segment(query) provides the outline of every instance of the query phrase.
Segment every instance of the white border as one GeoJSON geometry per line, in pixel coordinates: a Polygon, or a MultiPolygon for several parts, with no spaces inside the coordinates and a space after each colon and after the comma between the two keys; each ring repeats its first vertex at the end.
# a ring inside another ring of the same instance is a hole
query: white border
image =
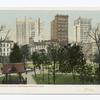
{"type": "Polygon", "coordinates": [[[54,94],[52,95],[57,94],[100,94],[100,85],[0,85],[0,94],[54,94]]]}
{"type": "Polygon", "coordinates": [[[76,7],[72,6],[74,7],[0,7],[0,10],[67,10],[78,11],[76,10],[81,11],[79,10],[84,11],[98,11],[99,10],[100,12],[100,7],[76,7]]]}

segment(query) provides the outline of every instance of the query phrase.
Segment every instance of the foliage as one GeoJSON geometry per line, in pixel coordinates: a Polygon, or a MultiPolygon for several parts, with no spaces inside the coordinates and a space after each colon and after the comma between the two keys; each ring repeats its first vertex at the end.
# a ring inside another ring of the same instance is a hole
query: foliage
{"type": "Polygon", "coordinates": [[[48,47],[48,53],[50,57],[51,61],[52,63],[53,61],[53,69],[52,67],[53,71],[53,82],[55,85],[56,76],[55,78],[56,74],[56,70],[55,72],[56,68],[56,66],[57,60],[58,50],[57,46],[52,45],[48,47]]]}
{"type": "Polygon", "coordinates": [[[72,72],[73,76],[74,79],[75,77],[76,72],[78,72],[79,67],[83,66],[86,62],[84,56],[83,52],[82,51],[82,47],[74,43],[75,44],[69,44],[65,46],[62,47],[61,45],[58,50],[58,55],[59,69],[60,72],[68,72],[66,73],[72,72]]]}
{"type": "Polygon", "coordinates": [[[15,43],[13,48],[12,49],[12,50],[10,54],[10,63],[17,63],[22,62],[22,57],[23,59],[22,54],[18,45],[15,43]]]}
{"type": "MultiPolygon", "coordinates": [[[[61,74],[63,73],[59,74],[56,73],[56,79],[55,84],[60,84],[58,85],[65,84],[83,84],[80,79],[78,74],[77,76],[76,74],[76,78],[73,82],[73,78],[72,74],[68,73],[67,75],[66,73],[64,74],[65,73],[61,74]]],[[[37,84],[48,84],[48,75],[45,73],[44,76],[44,81],[42,81],[42,75],[41,74],[37,74],[37,75],[36,79],[33,74],[33,77],[35,80],[37,84]]],[[[50,83],[49,84],[53,84],[53,77],[52,73],[49,74],[50,78],[50,83]]],[[[93,84],[93,82],[84,81],[84,84],[93,84]]],[[[96,80],[94,83],[95,84],[97,84],[96,80]]]]}
{"type": "Polygon", "coordinates": [[[95,77],[95,66],[92,64],[84,64],[86,65],[82,66],[79,72],[80,76],[80,80],[82,81],[83,84],[86,80],[88,82],[92,82],[93,84],[95,77]]]}
{"type": "Polygon", "coordinates": [[[98,52],[97,60],[99,66],[98,69],[98,81],[100,85],[100,60],[98,58],[100,58],[100,24],[98,24],[96,28],[94,30],[93,29],[89,35],[94,41],[96,44],[98,52]]]}
{"type": "Polygon", "coordinates": [[[28,45],[23,45],[21,48],[21,52],[23,56],[23,60],[25,61],[26,60],[30,60],[30,56],[31,56],[30,52],[29,47],[28,45]]]}

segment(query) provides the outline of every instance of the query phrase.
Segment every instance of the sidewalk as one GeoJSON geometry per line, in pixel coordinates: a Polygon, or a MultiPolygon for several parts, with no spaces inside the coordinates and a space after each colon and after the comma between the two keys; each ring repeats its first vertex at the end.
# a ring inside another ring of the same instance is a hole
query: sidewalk
{"type": "Polygon", "coordinates": [[[34,71],[30,72],[27,72],[27,74],[24,73],[23,76],[25,78],[27,78],[27,84],[36,84],[36,82],[33,78],[32,76],[34,73],[34,71]]]}

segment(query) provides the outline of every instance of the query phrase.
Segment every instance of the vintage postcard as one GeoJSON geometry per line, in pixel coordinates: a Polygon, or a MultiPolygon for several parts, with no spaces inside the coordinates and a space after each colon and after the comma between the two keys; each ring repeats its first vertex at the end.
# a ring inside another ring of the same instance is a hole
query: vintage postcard
{"type": "Polygon", "coordinates": [[[15,8],[11,9],[2,8],[0,11],[0,91],[1,94],[39,94],[84,94],[99,94],[100,92],[100,35],[100,8],[22,8],[15,8]]]}

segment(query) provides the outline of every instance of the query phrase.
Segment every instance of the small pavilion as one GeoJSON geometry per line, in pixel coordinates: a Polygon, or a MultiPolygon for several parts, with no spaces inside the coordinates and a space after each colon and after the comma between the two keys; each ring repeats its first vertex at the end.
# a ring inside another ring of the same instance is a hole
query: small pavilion
{"type": "Polygon", "coordinates": [[[27,79],[26,80],[23,78],[22,73],[25,73],[26,72],[26,69],[23,63],[7,63],[7,64],[3,64],[3,68],[2,68],[2,74],[5,74],[5,76],[4,79],[2,81],[3,84],[26,84],[27,83],[27,79]],[[16,78],[12,77],[16,75],[17,76],[16,78]],[[18,76],[17,75],[18,75],[18,76]]]}

